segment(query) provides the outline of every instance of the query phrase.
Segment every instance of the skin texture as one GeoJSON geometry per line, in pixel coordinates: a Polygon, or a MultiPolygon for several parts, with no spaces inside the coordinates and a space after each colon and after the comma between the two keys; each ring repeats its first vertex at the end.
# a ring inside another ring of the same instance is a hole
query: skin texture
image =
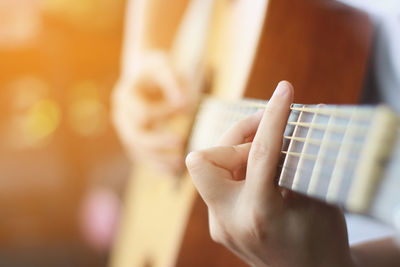
{"type": "Polygon", "coordinates": [[[186,160],[187,167],[200,194],[208,206],[209,210],[210,234],[215,241],[223,244],[251,265],[256,266],[354,266],[348,243],[345,221],[342,213],[339,209],[279,188],[275,184],[276,167],[278,163],[283,134],[293,98],[293,88],[289,82],[280,82],[264,112],[256,114],[233,126],[221,139],[219,146],[204,150],[190,153],[186,160]]]}

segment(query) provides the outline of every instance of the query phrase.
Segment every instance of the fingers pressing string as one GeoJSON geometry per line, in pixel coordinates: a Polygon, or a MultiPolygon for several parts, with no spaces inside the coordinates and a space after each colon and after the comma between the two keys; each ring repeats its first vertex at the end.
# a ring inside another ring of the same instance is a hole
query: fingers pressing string
{"type": "Polygon", "coordinates": [[[248,163],[247,174],[246,187],[250,190],[251,194],[257,194],[261,198],[275,197],[280,196],[279,192],[275,189],[275,179],[276,167],[278,164],[283,135],[287,122],[290,111],[290,106],[293,100],[293,88],[291,84],[287,82],[280,82],[271,99],[267,105],[251,147],[248,163]]]}

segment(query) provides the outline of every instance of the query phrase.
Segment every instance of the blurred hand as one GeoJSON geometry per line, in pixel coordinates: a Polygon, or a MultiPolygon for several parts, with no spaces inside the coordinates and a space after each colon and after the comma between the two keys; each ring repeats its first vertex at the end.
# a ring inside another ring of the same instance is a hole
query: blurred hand
{"type": "Polygon", "coordinates": [[[150,163],[160,170],[174,173],[183,168],[184,159],[183,152],[186,136],[171,129],[171,122],[179,116],[190,114],[193,101],[196,97],[189,87],[175,72],[167,54],[162,52],[151,52],[142,56],[137,63],[135,75],[128,80],[120,80],[114,91],[113,102],[113,120],[122,141],[131,159],[138,161],[143,160],[150,163]]]}
{"type": "Polygon", "coordinates": [[[186,160],[189,171],[200,194],[208,206],[209,212],[210,233],[213,239],[229,248],[248,263],[254,266],[294,266],[298,267],[327,266],[352,266],[347,237],[346,227],[343,215],[339,209],[277,187],[275,183],[275,177],[281,149],[283,135],[293,98],[293,88],[289,83],[281,81],[264,112],[260,112],[238,123],[221,138],[220,146],[196,152],[190,153],[186,160]]]}

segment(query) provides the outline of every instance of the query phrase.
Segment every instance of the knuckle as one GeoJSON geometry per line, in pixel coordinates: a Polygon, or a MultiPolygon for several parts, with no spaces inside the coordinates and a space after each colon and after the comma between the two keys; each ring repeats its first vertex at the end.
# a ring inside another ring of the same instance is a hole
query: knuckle
{"type": "Polygon", "coordinates": [[[215,227],[210,227],[210,235],[212,240],[217,243],[222,243],[222,239],[219,231],[217,231],[215,227]]]}
{"type": "Polygon", "coordinates": [[[233,235],[231,233],[225,225],[218,223],[219,224],[210,225],[210,234],[211,238],[214,242],[222,244],[229,247],[230,246],[234,243],[233,235]]]}

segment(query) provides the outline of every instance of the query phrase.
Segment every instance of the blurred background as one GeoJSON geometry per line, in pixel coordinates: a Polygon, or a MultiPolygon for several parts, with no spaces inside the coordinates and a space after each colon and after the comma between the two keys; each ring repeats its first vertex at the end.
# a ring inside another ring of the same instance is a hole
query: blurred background
{"type": "Polygon", "coordinates": [[[112,126],[109,113],[110,94],[119,72],[120,53],[125,0],[0,0],[0,266],[104,266],[107,261],[108,247],[112,239],[112,226],[117,223],[119,200],[118,194],[129,171],[128,161],[124,156],[112,126]]]}

